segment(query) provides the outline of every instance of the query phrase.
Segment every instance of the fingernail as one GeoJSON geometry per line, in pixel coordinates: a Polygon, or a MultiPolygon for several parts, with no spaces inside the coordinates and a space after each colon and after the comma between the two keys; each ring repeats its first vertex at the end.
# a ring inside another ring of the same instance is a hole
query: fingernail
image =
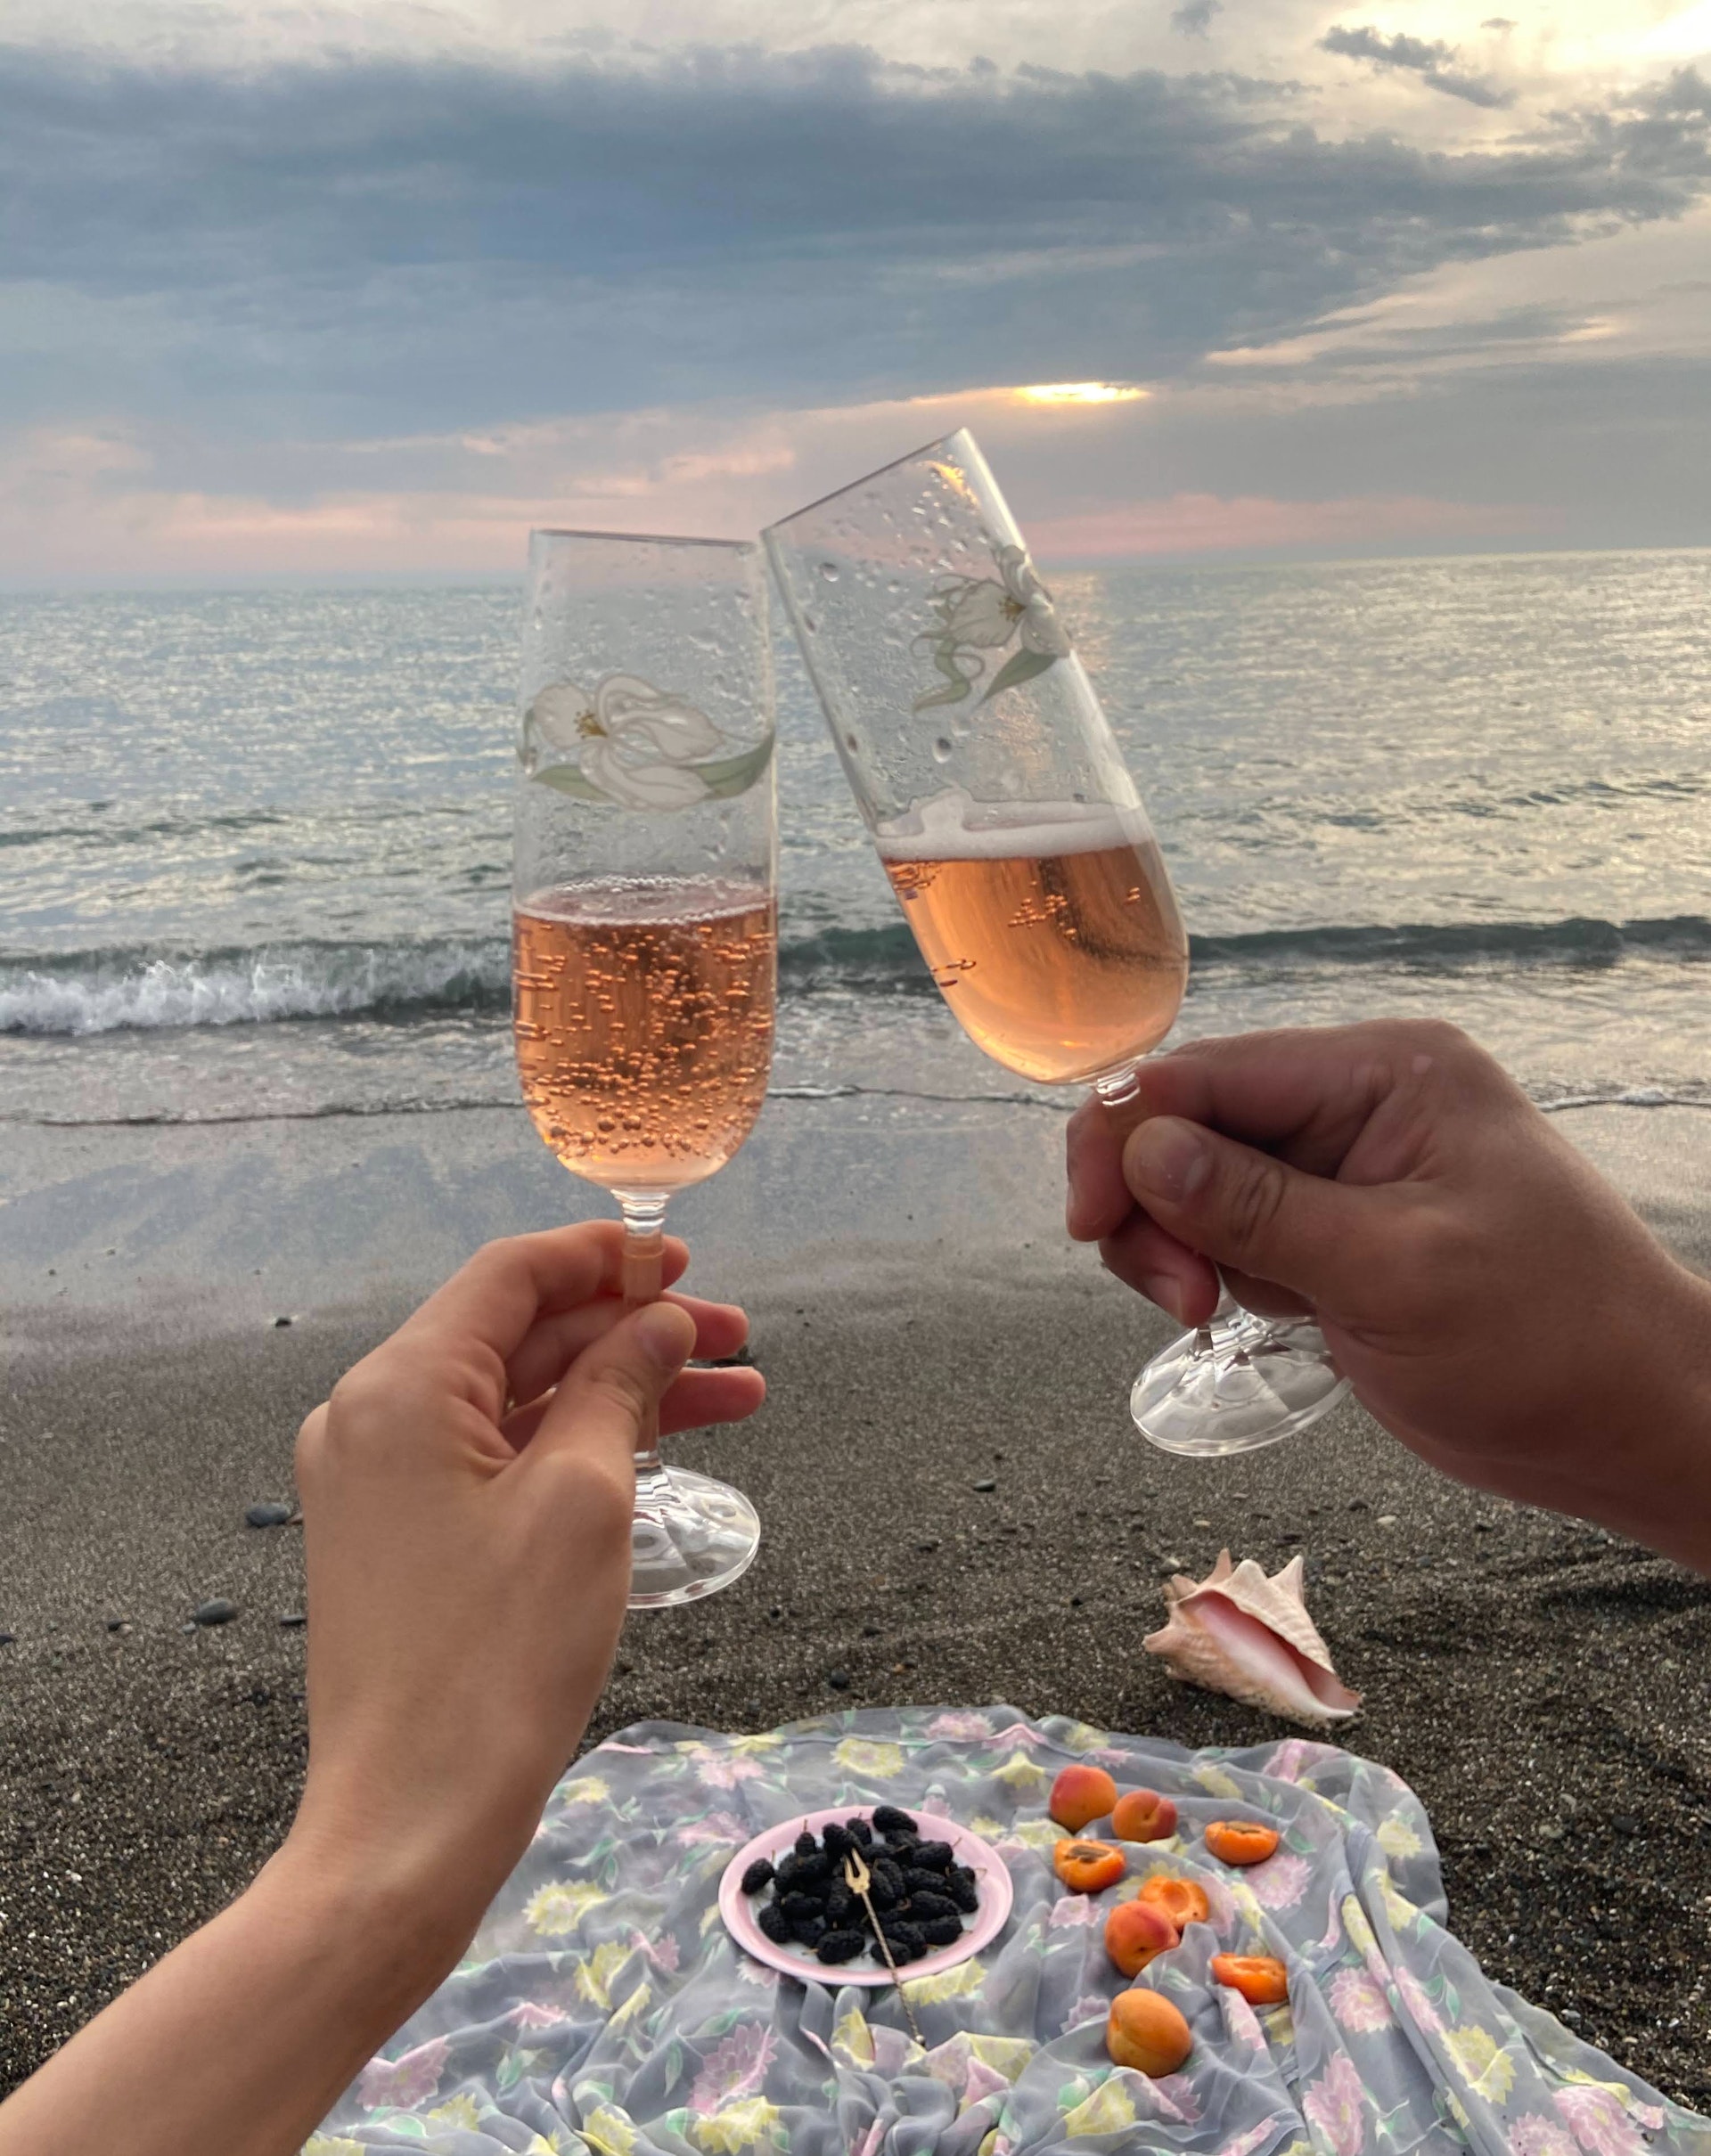
{"type": "Polygon", "coordinates": [[[1181,1299],[1180,1286],[1175,1277],[1168,1274],[1144,1274],[1138,1282],[1140,1292],[1178,1323],[1186,1323],[1181,1299]]]}
{"type": "Polygon", "coordinates": [[[1124,1165],[1131,1185],[1170,1200],[1186,1199],[1202,1188],[1211,1175],[1212,1159],[1203,1134],[1197,1127],[1180,1119],[1165,1117],[1150,1119],[1132,1134],[1125,1149],[1124,1165]]]}
{"type": "Polygon", "coordinates": [[[676,1370],[684,1362],[693,1343],[692,1323],[687,1313],[667,1303],[654,1303],[644,1307],[636,1316],[636,1334],[645,1352],[663,1369],[676,1370]]]}

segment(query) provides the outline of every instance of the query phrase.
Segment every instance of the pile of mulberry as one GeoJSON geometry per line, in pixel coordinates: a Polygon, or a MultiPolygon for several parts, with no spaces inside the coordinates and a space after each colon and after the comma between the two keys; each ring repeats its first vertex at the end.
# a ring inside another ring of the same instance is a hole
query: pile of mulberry
{"type": "Polygon", "coordinates": [[[819,1839],[806,1830],[776,1862],[757,1858],[745,1869],[741,1885],[746,1896],[769,1895],[756,1910],[757,1923],[769,1940],[809,1950],[825,1965],[847,1964],[864,1953],[883,1963],[866,1908],[844,1881],[844,1860],[854,1850],[870,1867],[869,1896],[894,1962],[900,1965],[954,1943],[980,1905],[977,1874],[957,1862],[948,1842],[921,1840],[916,1820],[894,1806],[881,1805],[871,1815],[828,1824],[819,1839]]]}

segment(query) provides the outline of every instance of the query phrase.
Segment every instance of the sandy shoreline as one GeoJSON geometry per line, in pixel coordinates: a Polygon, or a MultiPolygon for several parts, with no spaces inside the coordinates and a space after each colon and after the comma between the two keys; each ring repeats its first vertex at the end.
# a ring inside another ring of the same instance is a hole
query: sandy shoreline
{"type": "MultiPolygon", "coordinates": [[[[1453,1924],[1490,1971],[1683,2100],[1711,2105],[1711,2021],[1701,1995],[1711,1923],[1711,1587],[1603,1534],[1445,1485],[1349,1410],[1313,1438],[1232,1465],[1170,1463],[1134,1441],[1120,1409],[1132,1368],[1165,1330],[1057,1233],[1059,1118],[1011,1108],[782,1103],[730,1174],[684,1208],[706,1288],[747,1298],[774,1397],[750,1428],[682,1441],[679,1457],[730,1475],[756,1499],[768,1537],[749,1580],[700,1608],[634,1620],[594,1735],[647,1716],[757,1728],[828,1706],[999,1701],[1192,1744],[1258,1742],[1275,1724],[1170,1683],[1138,1650],[1167,1572],[1208,1564],[1223,1541],[1273,1564],[1305,1548],[1322,1625],[1369,1708],[1347,1741],[1403,1773],[1424,1796],[1443,1846],[1453,1924]]],[[[486,1114],[174,1131],[17,1131],[0,1182],[0,1297],[15,1356],[0,1424],[0,2081],[4,2086],[247,1878],[285,1826],[302,1760],[302,1634],[278,1622],[303,1607],[297,1531],[245,1526],[247,1504],[288,1495],[296,1419],[418,1294],[485,1234],[566,1216],[569,1188],[515,1115],[486,1114]],[[185,1632],[190,1608],[214,1595],[240,1605],[228,1627],[185,1632]]],[[[1711,1256],[1711,1115],[1598,1109],[1563,1119],[1690,1257],[1711,1256]]]]}

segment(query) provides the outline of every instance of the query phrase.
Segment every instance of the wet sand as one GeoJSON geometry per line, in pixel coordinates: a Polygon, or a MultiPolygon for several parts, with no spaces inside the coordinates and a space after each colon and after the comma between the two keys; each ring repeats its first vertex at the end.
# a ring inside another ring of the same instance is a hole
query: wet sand
{"type": "MultiPolygon", "coordinates": [[[[1194,1744],[1260,1742],[1277,1724],[1172,1682],[1139,1649],[1168,1572],[1205,1568],[1224,1542],[1271,1565],[1306,1551],[1315,1613],[1367,1709],[1347,1741],[1400,1771],[1425,1797],[1444,1850],[1453,1923],[1492,1972],[1679,2098],[1711,2106],[1711,2019],[1701,1993],[1711,1948],[1711,1586],[1603,1533],[1444,1484],[1349,1409],[1309,1437],[1232,1464],[1167,1461],[1135,1441],[1122,1407],[1133,1368],[1169,1329],[1061,1242],[1057,1224],[1060,1118],[1041,1110],[855,1102],[774,1103],[750,1152],[682,1209],[704,1289],[747,1300],[773,1397],[750,1426],[679,1441],[677,1457],[735,1480],[760,1507],[767,1540],[745,1581],[700,1607],[633,1619],[593,1738],[644,1716],[757,1728],[829,1706],[1001,1701],[1194,1744]]],[[[245,1525],[247,1505],[290,1496],[292,1431],[340,1370],[484,1236],[594,1209],[544,1158],[520,1115],[486,1113],[221,1128],[16,1132],[0,1175],[0,1301],[12,1352],[0,1429],[0,2087],[9,2084],[245,1881],[288,1824],[303,1755],[301,1587],[298,1531],[245,1525]],[[231,1624],[185,1630],[192,1608],[215,1596],[239,1606],[231,1624]]],[[[1599,1108],[1562,1119],[1693,1262],[1711,1267],[1711,1115],[1599,1108]]]]}

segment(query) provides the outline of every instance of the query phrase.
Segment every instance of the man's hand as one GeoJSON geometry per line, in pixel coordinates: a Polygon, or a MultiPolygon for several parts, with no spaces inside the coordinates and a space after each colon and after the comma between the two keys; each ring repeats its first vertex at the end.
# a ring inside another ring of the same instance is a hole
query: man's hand
{"type": "Polygon", "coordinates": [[[1600,1519],[1711,1570],[1711,1288],[1669,1257],[1633,1213],[1486,1053],[1450,1025],[1384,1022],[1200,1042],[1142,1066],[1139,1100],[1122,1111],[1122,1130],[1095,1099],[1068,1126],[1069,1234],[1098,1242],[1109,1270],[1188,1324],[1210,1314],[1220,1268],[1240,1300],[1269,1313],[1310,1311],[1336,1360],[1374,1417],[1432,1464],[1462,1480],[1533,1503],[1600,1519]]]}

